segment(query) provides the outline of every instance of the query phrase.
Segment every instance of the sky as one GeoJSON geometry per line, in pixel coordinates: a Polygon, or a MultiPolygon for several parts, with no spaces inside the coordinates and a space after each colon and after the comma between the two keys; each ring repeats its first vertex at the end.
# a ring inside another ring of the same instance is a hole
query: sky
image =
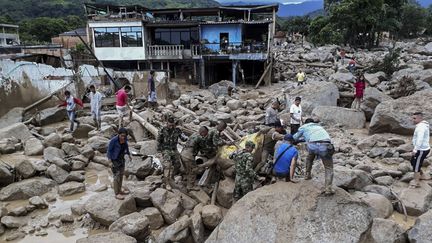
{"type": "MultiPolygon", "coordinates": [[[[268,2],[272,3],[277,2],[281,2],[285,3],[292,2],[296,3],[300,2],[309,1],[314,1],[312,0],[238,0],[241,1],[251,3],[260,2],[260,3],[264,2],[268,2]]],[[[233,2],[237,0],[215,0],[221,3],[226,2],[233,2]]]]}

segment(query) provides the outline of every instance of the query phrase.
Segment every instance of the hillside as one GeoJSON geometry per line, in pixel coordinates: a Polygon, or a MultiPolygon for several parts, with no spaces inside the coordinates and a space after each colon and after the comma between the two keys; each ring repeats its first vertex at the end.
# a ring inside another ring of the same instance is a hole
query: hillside
{"type": "Polygon", "coordinates": [[[13,0],[0,0],[0,16],[9,16],[16,24],[23,20],[36,18],[39,17],[43,17],[60,18],[69,15],[75,15],[84,17],[83,3],[87,2],[96,3],[106,3],[118,5],[123,4],[138,4],[150,8],[162,8],[185,7],[206,7],[219,5],[219,3],[213,0],[133,0],[95,0],[91,1],[87,0],[46,0],[42,1],[26,0],[17,1],[13,0]]]}

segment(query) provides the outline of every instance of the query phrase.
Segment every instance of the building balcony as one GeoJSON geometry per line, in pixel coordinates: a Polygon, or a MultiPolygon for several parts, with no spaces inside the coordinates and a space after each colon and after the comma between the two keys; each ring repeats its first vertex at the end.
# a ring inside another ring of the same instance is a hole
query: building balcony
{"type": "Polygon", "coordinates": [[[185,45],[151,45],[146,49],[148,50],[147,55],[148,59],[159,60],[166,60],[171,59],[169,60],[199,58],[201,57],[200,52],[201,49],[199,45],[192,45],[191,44],[190,49],[185,49],[185,45]]]}

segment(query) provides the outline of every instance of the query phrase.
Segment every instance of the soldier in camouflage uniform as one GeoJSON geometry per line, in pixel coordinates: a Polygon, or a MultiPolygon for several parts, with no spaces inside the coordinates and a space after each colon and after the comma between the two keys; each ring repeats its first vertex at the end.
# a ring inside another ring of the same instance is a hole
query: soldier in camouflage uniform
{"type": "Polygon", "coordinates": [[[181,139],[182,141],[186,141],[187,137],[180,129],[176,127],[176,123],[173,117],[169,117],[167,120],[167,126],[164,127],[159,131],[157,140],[158,144],[157,148],[158,152],[162,154],[164,169],[164,178],[172,178],[179,172],[180,168],[180,155],[177,149],[178,139],[181,139]]]}
{"type": "Polygon", "coordinates": [[[249,192],[253,190],[253,186],[254,180],[257,176],[253,168],[253,156],[251,153],[255,147],[255,144],[251,141],[246,141],[245,149],[237,151],[230,155],[230,159],[232,159],[235,163],[235,169],[236,173],[234,194],[233,196],[235,201],[238,200],[249,192]]]}

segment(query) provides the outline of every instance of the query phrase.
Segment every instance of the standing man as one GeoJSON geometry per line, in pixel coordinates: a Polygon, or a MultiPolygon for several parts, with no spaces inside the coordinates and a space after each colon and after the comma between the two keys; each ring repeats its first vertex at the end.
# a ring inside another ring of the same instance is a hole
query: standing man
{"type": "Polygon", "coordinates": [[[278,112],[280,107],[280,102],[277,100],[276,99],[268,109],[267,107],[265,118],[265,125],[269,126],[273,126],[277,121],[280,121],[278,116],[278,112]]]}
{"type": "Polygon", "coordinates": [[[123,178],[125,167],[125,160],[124,156],[127,154],[130,160],[132,160],[129,150],[128,146],[127,137],[128,134],[127,129],[122,127],[118,130],[118,135],[114,137],[110,140],[108,149],[107,154],[108,159],[112,162],[113,182],[113,187],[115,194],[115,198],[120,200],[124,200],[124,195],[131,193],[126,189],[122,190],[122,186],[123,178]]]}
{"type": "Polygon", "coordinates": [[[290,181],[296,183],[293,179],[297,161],[298,157],[298,152],[296,148],[293,144],[295,140],[291,134],[284,135],[284,141],[279,141],[276,145],[274,158],[273,175],[279,179],[283,179],[285,181],[290,181]]]}
{"type": "Polygon", "coordinates": [[[74,123],[77,123],[77,128],[79,127],[80,123],[77,119],[76,121],[76,115],[77,105],[83,106],[81,101],[80,103],[79,100],[75,98],[71,95],[70,91],[66,90],[64,93],[65,97],[65,101],[57,107],[60,107],[65,106],[66,108],[68,118],[70,122],[70,127],[69,132],[71,132],[71,134],[74,130],[74,123]]]}
{"type": "Polygon", "coordinates": [[[96,89],[94,85],[90,85],[90,91],[89,96],[91,108],[91,113],[94,121],[96,125],[97,130],[100,130],[101,128],[101,115],[102,99],[102,95],[100,92],[96,91],[96,89]]]}
{"type": "Polygon", "coordinates": [[[302,109],[300,103],[301,103],[301,99],[300,97],[296,97],[294,102],[295,103],[291,105],[290,110],[290,133],[293,135],[297,132],[302,123],[302,109]]]}
{"type": "Polygon", "coordinates": [[[420,178],[422,173],[421,168],[424,160],[430,151],[429,139],[430,133],[429,123],[423,119],[423,114],[420,112],[415,112],[412,117],[413,122],[416,126],[413,137],[412,141],[414,148],[412,153],[411,164],[413,166],[414,174],[414,181],[411,181],[410,188],[415,188],[420,186],[420,178]]]}
{"type": "Polygon", "coordinates": [[[150,76],[148,80],[148,101],[151,108],[155,109],[156,107],[157,98],[154,77],[155,74],[153,70],[150,71],[150,76]]]}
{"type": "Polygon", "coordinates": [[[325,185],[324,194],[328,195],[332,195],[334,192],[332,188],[333,174],[333,161],[332,157],[334,153],[334,147],[332,143],[329,135],[325,129],[318,124],[314,122],[314,120],[310,118],[305,120],[305,125],[301,126],[296,134],[293,135],[295,141],[299,141],[302,136],[307,144],[308,155],[306,161],[306,168],[305,179],[308,180],[312,179],[311,175],[312,165],[315,158],[317,155],[321,159],[325,168],[325,185]]]}
{"type": "Polygon", "coordinates": [[[280,121],[278,121],[274,124],[274,128],[268,129],[264,129],[260,131],[261,134],[265,134],[264,136],[262,152],[260,162],[255,166],[255,170],[258,174],[259,173],[261,169],[266,163],[269,155],[273,155],[274,154],[275,146],[277,142],[283,140],[284,136],[286,133],[280,121]]]}
{"type": "Polygon", "coordinates": [[[303,85],[305,82],[305,73],[300,69],[296,76],[298,82],[298,86],[303,85]]]}
{"type": "Polygon", "coordinates": [[[116,96],[116,108],[118,112],[119,116],[119,128],[123,127],[123,118],[128,115],[131,116],[131,112],[128,105],[128,94],[131,90],[131,86],[127,85],[123,88],[117,91],[116,96]]]}
{"type": "Polygon", "coordinates": [[[179,172],[181,165],[180,159],[180,155],[177,148],[178,143],[178,139],[181,139],[182,141],[186,141],[188,137],[178,128],[176,127],[176,123],[173,117],[169,117],[167,120],[167,125],[159,131],[157,141],[158,143],[157,148],[157,152],[162,153],[164,168],[164,178],[168,179],[171,178],[171,179],[179,172]]]}
{"type": "Polygon", "coordinates": [[[253,157],[252,152],[256,145],[251,141],[247,141],[245,145],[245,149],[236,151],[228,157],[233,160],[235,164],[235,172],[236,170],[235,182],[234,195],[233,195],[235,202],[241,198],[249,192],[253,190],[254,179],[258,177],[253,169],[253,157]]]}

